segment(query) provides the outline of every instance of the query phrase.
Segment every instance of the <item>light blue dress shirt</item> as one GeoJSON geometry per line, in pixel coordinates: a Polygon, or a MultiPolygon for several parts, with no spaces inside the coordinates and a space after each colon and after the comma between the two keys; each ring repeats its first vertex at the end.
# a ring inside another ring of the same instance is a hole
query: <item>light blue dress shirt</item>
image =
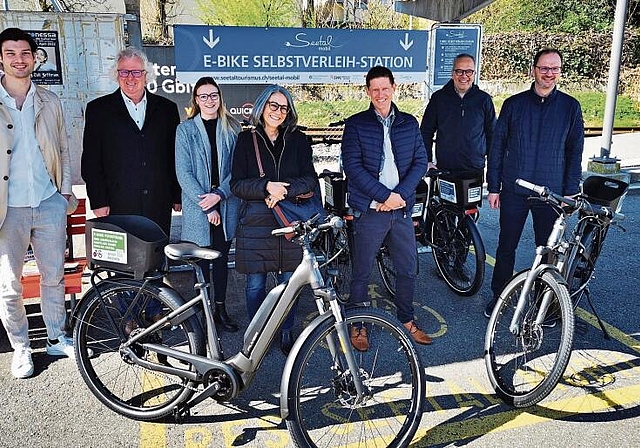
{"type": "Polygon", "coordinates": [[[8,197],[7,206],[12,207],[38,207],[42,201],[53,195],[57,190],[47,170],[35,133],[35,112],[34,99],[36,86],[32,83],[21,109],[17,107],[15,99],[11,97],[0,82],[0,95],[10,114],[14,129],[14,138],[9,169],[10,179],[8,186],[8,197]]]}

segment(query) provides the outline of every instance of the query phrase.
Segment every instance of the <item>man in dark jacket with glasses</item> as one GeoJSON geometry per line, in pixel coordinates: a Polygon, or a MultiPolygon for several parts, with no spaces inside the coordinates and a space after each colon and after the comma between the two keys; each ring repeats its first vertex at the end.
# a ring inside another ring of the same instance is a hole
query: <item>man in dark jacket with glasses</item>
{"type": "Polygon", "coordinates": [[[488,190],[488,201],[492,209],[500,208],[500,231],[493,277],[491,284],[493,298],[485,307],[485,317],[490,316],[500,292],[513,274],[516,251],[529,211],[532,215],[536,246],[545,244],[551,232],[557,215],[553,209],[543,202],[527,200],[531,192],[515,184],[517,177],[547,187],[566,196],[576,195],[579,191],[584,135],[584,126],[581,108],[578,100],[556,89],[562,68],[562,56],[557,49],[543,49],[536,54],[533,60],[531,71],[534,81],[530,89],[508,98],[503,104],[495,130],[493,142],[489,152],[487,176],[488,190]]]}
{"type": "Polygon", "coordinates": [[[449,170],[455,175],[470,173],[484,177],[485,156],[491,144],[496,117],[495,111],[491,96],[480,89],[474,82],[476,70],[474,56],[467,54],[459,54],[453,60],[452,78],[444,87],[433,94],[425,110],[420,127],[429,162],[429,169],[436,168],[449,170]],[[436,139],[436,156],[434,161],[432,150],[434,135],[436,139]]]}

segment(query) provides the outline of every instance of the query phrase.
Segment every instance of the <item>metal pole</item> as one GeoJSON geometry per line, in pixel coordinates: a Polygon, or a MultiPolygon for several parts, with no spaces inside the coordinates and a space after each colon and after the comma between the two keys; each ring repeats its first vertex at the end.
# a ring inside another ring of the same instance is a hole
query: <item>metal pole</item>
{"type": "Polygon", "coordinates": [[[618,85],[624,34],[624,29],[628,0],[617,0],[616,6],[610,62],[610,66],[604,118],[601,144],[600,157],[597,161],[605,163],[611,160],[609,156],[611,147],[618,85]]]}

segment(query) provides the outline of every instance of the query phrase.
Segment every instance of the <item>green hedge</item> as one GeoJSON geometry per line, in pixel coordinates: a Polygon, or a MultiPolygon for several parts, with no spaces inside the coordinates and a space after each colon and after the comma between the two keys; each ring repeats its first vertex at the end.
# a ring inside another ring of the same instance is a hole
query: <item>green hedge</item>
{"type": "MultiPolygon", "coordinates": [[[[486,80],[529,80],[529,71],[532,57],[540,48],[551,47],[557,48],[563,53],[563,76],[565,80],[579,83],[584,82],[589,89],[595,85],[603,85],[607,83],[612,39],[612,33],[557,34],[545,34],[533,32],[514,32],[510,33],[485,34],[483,38],[482,61],[482,78],[486,80]]],[[[632,30],[625,33],[623,48],[620,90],[628,89],[635,92],[639,90],[637,76],[629,76],[628,72],[637,75],[635,68],[640,66],[640,31],[632,30]]]]}

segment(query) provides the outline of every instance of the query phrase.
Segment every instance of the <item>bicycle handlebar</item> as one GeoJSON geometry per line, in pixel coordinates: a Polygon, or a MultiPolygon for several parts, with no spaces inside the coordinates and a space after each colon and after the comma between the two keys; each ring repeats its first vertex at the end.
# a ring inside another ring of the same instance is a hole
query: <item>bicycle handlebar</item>
{"type": "Polygon", "coordinates": [[[582,197],[575,199],[563,196],[552,191],[548,187],[537,185],[519,178],[515,180],[516,185],[517,185],[534,192],[543,198],[552,198],[557,205],[566,204],[571,208],[575,210],[580,210],[590,214],[610,219],[614,219],[618,221],[624,219],[624,215],[616,212],[609,207],[591,204],[586,198],[582,197]]]}
{"type": "Polygon", "coordinates": [[[310,233],[315,230],[319,232],[328,230],[333,228],[338,229],[344,226],[344,221],[339,216],[329,215],[324,222],[316,224],[316,222],[321,215],[316,214],[306,221],[295,222],[289,226],[272,230],[271,234],[275,236],[282,236],[293,233],[298,236],[310,233]]]}

